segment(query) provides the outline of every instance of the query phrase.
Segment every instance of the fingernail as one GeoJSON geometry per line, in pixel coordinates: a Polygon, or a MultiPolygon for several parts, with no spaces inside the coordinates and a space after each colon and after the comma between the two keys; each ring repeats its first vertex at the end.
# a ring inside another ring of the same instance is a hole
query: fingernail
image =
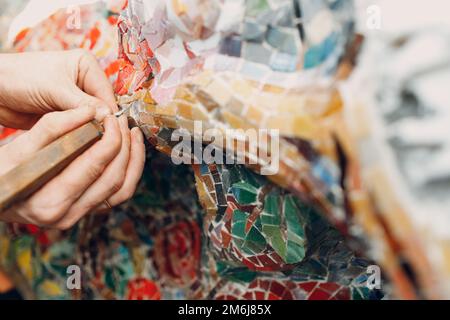
{"type": "Polygon", "coordinates": [[[135,135],[136,139],[139,143],[144,143],[143,135],[142,131],[138,128],[133,128],[134,133],[133,134],[135,135]]]}

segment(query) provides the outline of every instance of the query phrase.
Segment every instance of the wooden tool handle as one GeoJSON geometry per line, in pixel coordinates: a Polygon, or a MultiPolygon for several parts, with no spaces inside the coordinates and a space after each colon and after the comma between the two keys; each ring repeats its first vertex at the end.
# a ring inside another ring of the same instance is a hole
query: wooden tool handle
{"type": "Polygon", "coordinates": [[[97,121],[92,121],[72,131],[56,140],[19,165],[0,177],[0,212],[5,210],[15,203],[25,199],[57,175],[76,158],[102,137],[103,127],[97,121]]]}

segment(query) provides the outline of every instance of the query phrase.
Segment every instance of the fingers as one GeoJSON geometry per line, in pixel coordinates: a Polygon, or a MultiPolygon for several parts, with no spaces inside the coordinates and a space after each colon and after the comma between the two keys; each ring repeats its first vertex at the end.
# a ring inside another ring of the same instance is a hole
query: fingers
{"type": "Polygon", "coordinates": [[[81,49],[64,52],[66,61],[68,61],[65,72],[69,76],[64,78],[62,89],[58,93],[52,94],[53,99],[52,104],[62,110],[70,109],[88,106],[97,109],[96,119],[101,122],[105,116],[118,111],[112,86],[105,74],[98,63],[94,55],[81,49]]]}
{"type": "Polygon", "coordinates": [[[68,109],[88,107],[97,111],[95,117],[97,121],[102,122],[106,116],[110,115],[118,111],[118,108],[116,104],[112,106],[104,101],[88,94],[84,92],[79,88],[74,85],[69,89],[65,95],[65,105],[64,109],[68,109]]]}
{"type": "Polygon", "coordinates": [[[108,201],[111,206],[115,206],[120,204],[131,198],[135,191],[138,183],[142,175],[144,169],[145,161],[145,147],[143,135],[139,128],[133,128],[131,131],[131,148],[130,157],[126,174],[125,180],[120,190],[109,198],[108,201]]]}
{"type": "Polygon", "coordinates": [[[105,128],[105,133],[102,139],[77,159],[55,178],[47,184],[24,203],[16,206],[5,212],[1,213],[1,220],[8,221],[33,224],[61,229],[67,229],[71,227],[86,214],[101,206],[106,198],[112,207],[119,204],[130,198],[134,192],[144,169],[145,155],[145,147],[142,133],[137,127],[130,131],[125,117],[118,121],[113,117],[107,117],[104,124],[105,128]]]}
{"type": "Polygon", "coordinates": [[[51,226],[53,227],[62,229],[66,229],[74,224],[84,215],[100,205],[103,201],[121,189],[124,182],[130,156],[130,131],[128,127],[127,118],[123,116],[119,120],[120,127],[122,135],[122,146],[120,152],[116,157],[107,167],[103,173],[83,194],[71,207],[65,216],[59,221],[51,226]]]}
{"type": "Polygon", "coordinates": [[[95,56],[85,51],[82,51],[79,62],[79,69],[77,86],[86,93],[106,102],[114,113],[118,111],[114,94],[113,88],[105,73],[101,68],[96,59],[95,56]]]}
{"type": "Polygon", "coordinates": [[[48,113],[41,117],[41,118],[32,129],[20,137],[18,141],[22,143],[28,142],[30,148],[29,152],[36,152],[63,135],[73,130],[94,119],[95,114],[96,114],[94,109],[87,107],[80,108],[59,112],[48,113]]]}
{"type": "Polygon", "coordinates": [[[127,146],[129,151],[129,156],[125,168],[120,160],[120,155],[118,156],[119,160],[111,164],[105,174],[100,178],[96,184],[91,187],[69,211],[69,213],[56,223],[51,226],[60,229],[67,229],[73,226],[77,222],[86,214],[92,211],[95,207],[97,211],[105,211],[111,209],[104,202],[105,198],[111,206],[115,206],[131,198],[142,175],[144,169],[145,159],[145,146],[142,132],[137,127],[131,130],[131,146],[130,148],[129,131],[128,132],[128,142],[127,146]],[[110,173],[113,173],[113,169],[123,170],[124,175],[120,177],[109,177],[110,173]],[[122,182],[118,183],[122,178],[122,182]],[[117,183],[113,183],[114,179],[117,183]],[[120,188],[117,187],[121,184],[120,188]]]}
{"type": "Polygon", "coordinates": [[[95,57],[86,51],[79,49],[68,51],[53,51],[0,55],[2,61],[0,71],[2,75],[0,83],[0,109],[10,109],[0,114],[0,120],[15,128],[28,129],[34,122],[29,120],[28,114],[42,115],[49,112],[72,109],[85,106],[89,106],[104,110],[97,115],[97,120],[102,121],[105,115],[118,111],[112,86],[95,57]],[[8,113],[12,110],[16,113],[8,113]]]}
{"type": "Polygon", "coordinates": [[[104,122],[105,131],[102,139],[75,160],[55,178],[48,183],[31,197],[20,210],[19,215],[25,216],[31,221],[39,225],[50,225],[59,221],[68,211],[71,206],[80,198],[87,188],[100,178],[105,169],[119,153],[121,149],[122,139],[118,122],[114,116],[108,116],[104,122]]]}
{"type": "Polygon", "coordinates": [[[21,162],[25,159],[44,147],[65,134],[73,130],[94,119],[95,114],[95,110],[91,108],[86,107],[66,111],[49,113],[41,117],[41,118],[32,129],[16,138],[13,142],[4,146],[6,154],[8,154],[8,157],[0,160],[2,171],[7,167],[21,162]]]}

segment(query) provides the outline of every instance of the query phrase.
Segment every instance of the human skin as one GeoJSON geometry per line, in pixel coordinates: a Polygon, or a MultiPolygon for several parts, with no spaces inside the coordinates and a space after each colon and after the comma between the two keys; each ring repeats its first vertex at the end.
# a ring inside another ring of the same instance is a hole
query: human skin
{"type": "Polygon", "coordinates": [[[59,174],[26,200],[1,213],[0,220],[9,222],[30,223],[35,225],[67,230],[86,214],[108,209],[105,200],[112,206],[118,205],[131,197],[142,174],[145,160],[145,148],[142,132],[137,128],[129,129],[126,117],[117,118],[111,114],[118,111],[112,87],[96,60],[91,54],[81,50],[71,51],[25,53],[17,54],[0,54],[0,124],[8,127],[28,130],[8,144],[0,148],[0,175],[4,174],[53,141],[74,129],[94,119],[103,122],[105,131],[102,138],[75,160],[59,174]]]}

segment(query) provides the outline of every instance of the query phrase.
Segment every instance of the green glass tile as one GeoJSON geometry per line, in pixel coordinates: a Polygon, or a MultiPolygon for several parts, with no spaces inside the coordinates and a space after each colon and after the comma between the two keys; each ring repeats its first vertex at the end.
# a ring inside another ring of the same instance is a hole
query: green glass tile
{"type": "Polygon", "coordinates": [[[352,300],[362,300],[362,296],[361,295],[357,290],[358,289],[353,289],[352,292],[352,300]]]}
{"type": "Polygon", "coordinates": [[[229,275],[226,277],[232,281],[237,281],[249,283],[253,281],[256,278],[257,274],[256,272],[253,272],[249,270],[237,270],[237,272],[234,272],[229,275]]]}
{"type": "Polygon", "coordinates": [[[278,215],[279,213],[279,196],[269,195],[267,196],[266,196],[264,204],[264,211],[269,214],[274,215],[278,215]]]}
{"type": "Polygon", "coordinates": [[[264,210],[261,216],[262,230],[264,235],[269,243],[286,263],[293,263],[300,262],[305,256],[305,233],[303,225],[299,217],[300,211],[294,200],[293,196],[289,195],[285,196],[271,194],[266,197],[265,202],[264,210]],[[279,205],[282,200],[282,207],[279,205]]]}
{"type": "Polygon", "coordinates": [[[280,217],[277,215],[268,214],[264,212],[261,215],[261,220],[262,224],[267,225],[274,225],[278,226],[281,222],[280,217]]]}
{"type": "Polygon", "coordinates": [[[305,236],[303,227],[299,217],[300,213],[298,208],[292,198],[292,196],[286,196],[284,203],[284,209],[287,226],[288,232],[288,239],[298,244],[303,245],[305,236]]]}
{"type": "Polygon", "coordinates": [[[303,245],[299,245],[290,241],[288,241],[287,252],[286,262],[289,263],[295,263],[300,261],[304,258],[305,254],[305,248],[303,245]]]}
{"type": "Polygon", "coordinates": [[[296,40],[294,32],[289,32],[281,28],[273,27],[269,27],[266,36],[267,41],[272,47],[277,49],[282,52],[287,54],[294,55],[298,54],[298,50],[296,46],[297,41],[296,40]]]}
{"type": "Polygon", "coordinates": [[[246,15],[254,17],[260,15],[266,11],[270,9],[270,8],[269,4],[267,0],[247,0],[246,5],[247,5],[246,10],[246,15]]]}
{"type": "Polygon", "coordinates": [[[233,221],[232,228],[232,232],[233,236],[236,236],[242,239],[244,239],[246,235],[245,232],[245,221],[233,221]]]}
{"type": "Polygon", "coordinates": [[[267,244],[265,238],[255,226],[252,226],[249,230],[247,234],[246,229],[246,225],[249,214],[236,209],[233,213],[232,229],[233,241],[236,246],[248,254],[255,254],[260,252],[265,249],[267,244]]]}
{"type": "Polygon", "coordinates": [[[232,185],[231,190],[234,196],[240,205],[241,204],[249,204],[256,203],[258,190],[253,186],[245,182],[237,182],[232,185]]]}
{"type": "Polygon", "coordinates": [[[104,272],[105,272],[104,276],[104,280],[107,287],[113,290],[114,290],[115,284],[113,273],[112,269],[110,268],[105,268],[104,272]]]}

